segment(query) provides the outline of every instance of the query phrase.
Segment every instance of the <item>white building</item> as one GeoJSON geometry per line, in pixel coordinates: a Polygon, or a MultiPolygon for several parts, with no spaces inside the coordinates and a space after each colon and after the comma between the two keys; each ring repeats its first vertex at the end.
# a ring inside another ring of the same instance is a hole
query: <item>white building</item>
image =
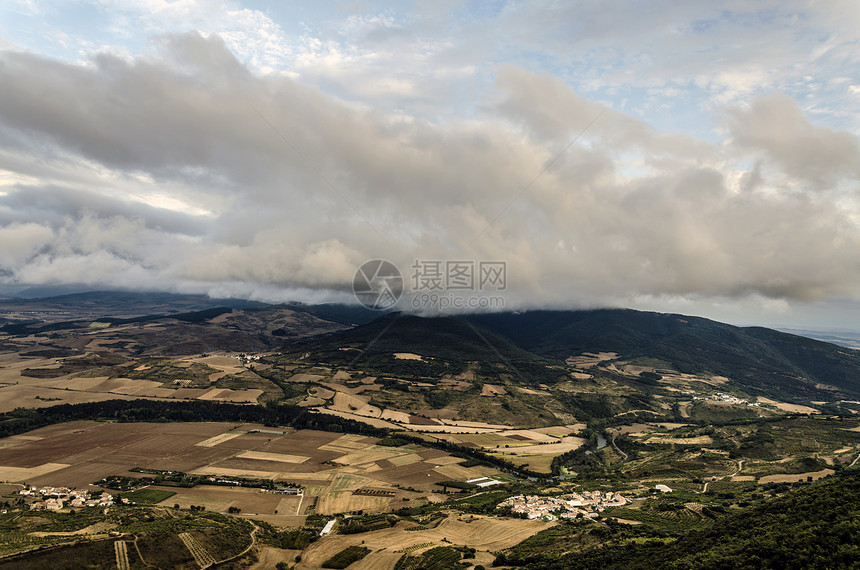
{"type": "Polygon", "coordinates": [[[336,523],[336,519],[331,519],[331,520],[326,523],[326,524],[320,532],[320,536],[325,536],[331,533],[332,530],[336,523]]]}

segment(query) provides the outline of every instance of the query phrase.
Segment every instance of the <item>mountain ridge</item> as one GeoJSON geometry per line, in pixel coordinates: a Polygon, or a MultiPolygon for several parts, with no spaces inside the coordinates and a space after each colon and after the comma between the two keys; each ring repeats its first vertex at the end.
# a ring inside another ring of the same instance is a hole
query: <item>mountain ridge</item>
{"type": "Polygon", "coordinates": [[[460,361],[482,360],[519,362],[536,361],[549,365],[586,352],[615,352],[619,359],[651,358],[667,362],[681,373],[726,376],[753,395],[779,395],[803,401],[860,397],[860,354],[841,346],[763,327],[739,327],[699,317],[622,309],[597,309],[580,311],[538,311],[490,313],[451,317],[424,317],[400,314],[386,315],[370,323],[302,344],[302,349],[322,351],[338,360],[336,350],[342,352],[345,347],[369,353],[413,353],[426,357],[460,361]]]}
{"type": "Polygon", "coordinates": [[[620,309],[598,309],[582,311],[536,311],[466,316],[471,322],[495,332],[527,350],[548,358],[560,358],[584,352],[613,351],[625,359],[648,357],[667,361],[684,373],[708,373],[726,376],[753,391],[787,390],[791,396],[807,399],[826,395],[831,398],[838,393],[855,397],[860,395],[860,354],[840,346],[763,327],[738,327],[701,317],[620,309]]]}

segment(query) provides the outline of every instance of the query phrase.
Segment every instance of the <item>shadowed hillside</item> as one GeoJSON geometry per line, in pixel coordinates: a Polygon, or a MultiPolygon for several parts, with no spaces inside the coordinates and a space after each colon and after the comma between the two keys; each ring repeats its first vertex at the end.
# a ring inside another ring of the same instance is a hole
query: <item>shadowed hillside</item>
{"type": "Polygon", "coordinates": [[[504,313],[469,316],[469,321],[502,335],[524,349],[549,358],[562,358],[584,352],[613,351],[623,358],[650,357],[666,361],[682,372],[715,374],[729,377],[755,393],[776,393],[799,398],[831,398],[839,394],[855,398],[860,396],[860,353],[842,347],[764,328],[741,328],[697,317],[626,310],[607,309],[584,311],[534,311],[516,314],[504,313]]]}
{"type": "Polygon", "coordinates": [[[517,346],[499,335],[476,326],[465,320],[445,317],[426,318],[398,313],[385,316],[370,323],[321,339],[301,344],[300,348],[330,354],[335,358],[342,357],[343,348],[360,349],[366,357],[379,354],[414,353],[421,356],[455,362],[478,360],[485,362],[530,361],[538,359],[534,354],[517,346]]]}

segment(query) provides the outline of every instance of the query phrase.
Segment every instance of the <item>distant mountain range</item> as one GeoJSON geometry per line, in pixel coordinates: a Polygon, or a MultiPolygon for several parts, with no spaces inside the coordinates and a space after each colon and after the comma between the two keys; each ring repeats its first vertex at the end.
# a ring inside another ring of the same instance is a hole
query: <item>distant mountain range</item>
{"type": "Polygon", "coordinates": [[[623,358],[649,357],[665,361],[681,372],[714,374],[728,377],[751,391],[811,399],[831,399],[840,393],[853,398],[860,396],[860,353],[829,343],[761,327],[738,327],[698,317],[618,309],[583,311],[538,311],[476,315],[468,317],[471,322],[502,335],[521,347],[542,356],[560,358],[583,352],[608,351],[616,352],[623,358]]]}
{"type": "MultiPolygon", "coordinates": [[[[568,357],[586,352],[616,352],[621,360],[648,357],[684,373],[725,376],[751,394],[802,400],[860,399],[860,351],[798,335],[760,327],[738,327],[698,317],[620,309],[508,312],[428,318],[396,313],[381,314],[357,306],[335,305],[269,304],[239,300],[212,299],[202,295],[126,292],[85,292],[40,299],[0,299],[0,309],[74,310],[80,315],[33,315],[32,331],[86,326],[87,320],[133,319],[137,322],[168,317],[202,325],[208,317],[231,309],[244,312],[233,316],[227,326],[256,346],[306,337],[297,344],[288,344],[286,350],[311,350],[333,363],[372,358],[381,366],[396,353],[411,353],[447,362],[491,364],[523,375],[525,380],[544,381],[555,372],[545,372],[568,357]],[[330,335],[308,339],[307,335],[346,328],[330,335]],[[305,319],[285,318],[284,314],[307,314],[305,319]],[[287,329],[301,327],[301,333],[287,329]]],[[[0,321],[7,333],[15,334],[27,321],[0,321]]],[[[217,335],[210,348],[217,349],[217,335]]]]}
{"type": "Polygon", "coordinates": [[[568,357],[586,352],[614,352],[623,360],[645,357],[658,360],[683,373],[725,376],[752,394],[807,400],[860,399],[860,353],[837,345],[761,327],[738,327],[698,317],[617,309],[580,311],[532,311],[517,313],[508,312],[454,317],[425,318],[400,314],[386,315],[374,322],[301,344],[301,349],[324,353],[335,362],[357,356],[345,354],[345,349],[364,350],[363,358],[399,352],[452,361],[504,362],[523,366],[526,362],[559,363],[568,357]]]}
{"type": "Polygon", "coordinates": [[[803,329],[798,329],[775,327],[779,331],[801,336],[835,344],[860,351],[860,332],[841,330],[803,329]]]}

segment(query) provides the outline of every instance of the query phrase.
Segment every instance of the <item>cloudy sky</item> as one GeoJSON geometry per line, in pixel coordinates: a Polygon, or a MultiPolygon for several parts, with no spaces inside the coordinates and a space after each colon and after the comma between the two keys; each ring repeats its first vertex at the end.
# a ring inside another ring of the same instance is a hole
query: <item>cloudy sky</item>
{"type": "Polygon", "coordinates": [[[271,300],[348,300],[356,268],[369,258],[391,259],[409,279],[414,260],[501,260],[507,263],[506,307],[627,306],[699,314],[733,322],[852,328],[860,319],[860,4],[854,0],[539,2],[308,2],[201,0],[8,1],[0,3],[0,281],[7,286],[58,284],[196,292],[271,300]]]}

